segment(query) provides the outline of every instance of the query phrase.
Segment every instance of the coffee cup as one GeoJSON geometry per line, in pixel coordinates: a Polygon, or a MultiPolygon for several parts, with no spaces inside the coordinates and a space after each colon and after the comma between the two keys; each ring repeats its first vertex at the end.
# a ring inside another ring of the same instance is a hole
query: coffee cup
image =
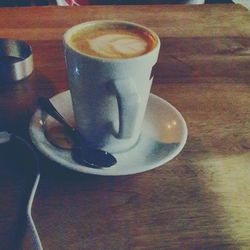
{"type": "Polygon", "coordinates": [[[123,21],[97,20],[79,24],[66,31],[64,35],[64,49],[68,83],[71,95],[76,125],[85,140],[94,147],[103,149],[113,153],[127,150],[136,144],[140,136],[145,112],[153,79],[152,74],[152,68],[157,62],[160,46],[160,40],[155,32],[141,25],[129,22],[123,21]]]}

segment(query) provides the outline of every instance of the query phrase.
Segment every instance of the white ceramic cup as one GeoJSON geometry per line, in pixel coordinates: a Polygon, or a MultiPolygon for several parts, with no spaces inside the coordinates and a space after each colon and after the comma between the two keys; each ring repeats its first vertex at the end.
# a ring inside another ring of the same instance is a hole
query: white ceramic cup
{"type": "Polygon", "coordinates": [[[160,46],[160,39],[153,31],[143,26],[129,22],[121,21],[98,20],[84,23],[74,26],[65,32],[64,37],[64,48],[69,88],[71,93],[74,114],[77,126],[80,132],[84,137],[92,146],[106,150],[113,153],[123,151],[128,149],[135,145],[139,138],[153,78],[151,75],[152,68],[157,62],[160,46]],[[134,26],[150,33],[156,44],[149,52],[140,56],[123,59],[110,59],[92,56],[88,55],[73,48],[69,43],[71,36],[80,30],[87,26],[104,24],[107,25],[115,23],[116,26],[123,25],[134,26]]]}

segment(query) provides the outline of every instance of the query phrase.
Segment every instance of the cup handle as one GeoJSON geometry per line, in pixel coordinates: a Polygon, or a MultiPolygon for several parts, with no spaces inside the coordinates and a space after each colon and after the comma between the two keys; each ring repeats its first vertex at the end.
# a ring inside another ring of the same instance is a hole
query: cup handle
{"type": "Polygon", "coordinates": [[[117,99],[119,115],[119,130],[116,136],[116,137],[120,139],[124,139],[131,138],[135,132],[137,120],[140,104],[140,97],[137,90],[135,85],[132,79],[117,79],[111,81],[111,85],[117,99]]]}

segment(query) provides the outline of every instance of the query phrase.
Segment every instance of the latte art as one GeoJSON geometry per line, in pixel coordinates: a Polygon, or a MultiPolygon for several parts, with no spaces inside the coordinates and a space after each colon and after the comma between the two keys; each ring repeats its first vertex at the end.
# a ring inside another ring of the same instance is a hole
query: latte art
{"type": "Polygon", "coordinates": [[[91,49],[100,55],[104,56],[105,57],[117,58],[130,57],[136,56],[144,54],[147,49],[147,42],[140,37],[139,37],[135,35],[115,34],[105,34],[107,35],[102,35],[95,38],[91,39],[88,41],[91,49]]]}
{"type": "Polygon", "coordinates": [[[150,33],[142,29],[132,27],[124,26],[118,26],[120,27],[110,25],[112,26],[95,26],[90,28],[86,28],[78,31],[72,35],[69,42],[70,46],[80,52],[88,55],[97,57],[106,58],[120,59],[125,58],[136,57],[147,53],[153,49],[156,45],[155,39],[153,37],[150,33]]]}

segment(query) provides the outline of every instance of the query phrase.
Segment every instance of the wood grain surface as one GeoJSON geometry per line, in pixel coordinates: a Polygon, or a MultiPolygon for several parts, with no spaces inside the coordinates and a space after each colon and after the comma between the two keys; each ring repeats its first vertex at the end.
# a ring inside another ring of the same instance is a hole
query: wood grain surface
{"type": "MultiPolygon", "coordinates": [[[[52,96],[68,88],[66,78],[62,44],[62,36],[66,29],[75,24],[93,19],[121,19],[136,22],[147,26],[158,32],[162,44],[159,61],[155,70],[155,79],[152,89],[153,93],[169,101],[182,113],[187,123],[189,134],[187,143],[180,155],[170,162],[152,171],[131,176],[115,177],[103,177],[86,175],[67,170],[39,154],[42,170],[41,181],[34,204],[33,214],[44,248],[50,250],[64,250],[95,249],[106,250],[147,249],[151,250],[170,249],[250,249],[250,114],[250,12],[238,5],[168,6],[163,4],[152,6],[92,6],[71,8],[57,7],[0,8],[0,37],[6,37],[26,40],[33,48],[35,70],[31,76],[17,84],[0,85],[0,121],[17,133],[28,139],[28,126],[30,117],[36,108],[35,103],[38,95],[52,96]]],[[[34,164],[29,153],[17,143],[0,146],[0,249],[33,249],[30,235],[25,222],[25,208],[30,187],[34,177],[34,164]]]]}

